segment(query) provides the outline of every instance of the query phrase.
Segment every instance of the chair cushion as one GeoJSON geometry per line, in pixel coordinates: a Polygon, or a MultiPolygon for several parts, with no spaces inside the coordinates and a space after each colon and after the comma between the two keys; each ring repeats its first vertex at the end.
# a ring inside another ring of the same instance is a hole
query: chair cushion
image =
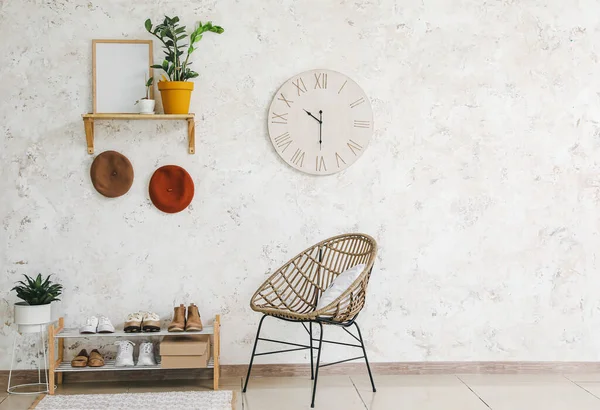
{"type": "Polygon", "coordinates": [[[349,288],[360,275],[363,271],[366,265],[364,264],[359,264],[342,272],[331,284],[323,293],[316,306],[316,310],[320,310],[330,304],[349,288]]]}

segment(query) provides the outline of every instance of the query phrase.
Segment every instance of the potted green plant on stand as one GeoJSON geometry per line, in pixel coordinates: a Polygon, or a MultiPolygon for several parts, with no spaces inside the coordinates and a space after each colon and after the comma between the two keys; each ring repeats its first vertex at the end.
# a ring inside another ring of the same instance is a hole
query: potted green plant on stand
{"type": "Polygon", "coordinates": [[[62,285],[54,283],[50,280],[51,274],[44,281],[39,273],[35,279],[24,274],[25,281],[18,281],[15,287],[11,289],[16,292],[18,297],[24,301],[15,303],[14,310],[15,323],[19,326],[19,332],[24,333],[29,333],[38,332],[53,320],[53,302],[60,301],[59,297],[62,293],[62,285]]]}
{"type": "Polygon", "coordinates": [[[155,103],[155,99],[150,99],[150,88],[153,84],[153,77],[151,77],[145,82],[146,92],[146,96],[137,101],[136,100],[136,105],[139,104],[139,114],[154,114],[155,103]]]}
{"type": "Polygon", "coordinates": [[[165,17],[162,23],[154,26],[149,18],[145,22],[145,27],[148,32],[158,38],[163,44],[165,58],[161,65],[152,65],[152,68],[164,70],[164,80],[158,81],[158,88],[161,94],[165,114],[189,114],[189,106],[194,83],[189,80],[198,76],[198,73],[190,69],[190,56],[196,49],[196,45],[202,39],[204,32],[210,32],[220,34],[225,31],[222,27],[213,25],[211,21],[204,24],[200,22],[189,37],[189,44],[185,43],[188,36],[185,32],[186,27],[179,25],[179,17],[165,17]]]}

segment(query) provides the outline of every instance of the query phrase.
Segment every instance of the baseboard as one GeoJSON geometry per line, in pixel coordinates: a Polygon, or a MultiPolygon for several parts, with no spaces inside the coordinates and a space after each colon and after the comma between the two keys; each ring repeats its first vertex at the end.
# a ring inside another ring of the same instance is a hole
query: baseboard
{"type": "MultiPolygon", "coordinates": [[[[437,374],[526,374],[547,373],[562,374],[585,373],[600,373],[600,362],[496,362],[479,361],[475,362],[402,362],[370,363],[372,372],[381,375],[414,375],[437,374]]],[[[264,377],[275,376],[287,377],[296,376],[306,376],[310,374],[310,364],[254,364],[251,375],[264,377]]],[[[364,363],[345,363],[323,368],[319,370],[320,374],[341,375],[365,374],[366,370],[364,363]]],[[[221,373],[223,377],[245,376],[247,371],[247,365],[223,365],[221,373]]]]}
{"type": "MultiPolygon", "coordinates": [[[[478,362],[405,362],[371,363],[371,368],[374,374],[381,375],[459,374],[525,374],[546,373],[561,374],[584,373],[600,373],[600,362],[478,362]]],[[[112,371],[71,373],[64,373],[64,382],[87,382],[183,379],[212,378],[212,369],[169,369],[157,371],[146,371],[140,370],[133,372],[112,371]]],[[[311,373],[309,364],[254,364],[252,372],[252,376],[263,377],[280,377],[307,376],[311,373]]],[[[320,369],[320,375],[340,375],[365,374],[365,363],[345,363],[320,369]]],[[[37,381],[38,374],[36,370],[21,370],[13,372],[11,384],[31,383],[37,381]]],[[[245,377],[247,370],[247,365],[221,365],[221,377],[245,377]]],[[[0,370],[0,386],[7,386],[8,380],[8,370],[0,370]]]]}

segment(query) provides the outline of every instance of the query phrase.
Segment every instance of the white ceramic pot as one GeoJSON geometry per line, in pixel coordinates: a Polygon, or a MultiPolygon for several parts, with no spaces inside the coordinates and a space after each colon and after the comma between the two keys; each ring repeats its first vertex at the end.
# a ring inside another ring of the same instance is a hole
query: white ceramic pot
{"type": "Polygon", "coordinates": [[[138,101],[139,109],[139,113],[142,114],[154,114],[155,102],[155,100],[147,99],[142,99],[138,101]]]}
{"type": "Polygon", "coordinates": [[[51,302],[51,322],[55,322],[59,320],[59,319],[62,315],[62,301],[55,301],[51,302]]]}
{"type": "Polygon", "coordinates": [[[15,322],[19,327],[19,333],[34,333],[46,329],[48,323],[52,323],[52,304],[38,305],[31,306],[26,304],[25,302],[19,302],[14,305],[14,314],[15,322]]]}

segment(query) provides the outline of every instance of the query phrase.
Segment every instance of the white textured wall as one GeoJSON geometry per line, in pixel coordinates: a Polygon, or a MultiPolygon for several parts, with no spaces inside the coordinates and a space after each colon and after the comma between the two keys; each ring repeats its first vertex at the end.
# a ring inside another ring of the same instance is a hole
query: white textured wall
{"type": "MultiPolygon", "coordinates": [[[[131,310],[150,309],[167,318],[173,303],[196,301],[207,323],[216,312],[223,313],[223,363],[247,363],[259,315],[248,308],[249,297],[269,273],[306,246],[328,236],[353,230],[372,234],[382,245],[361,321],[373,361],[470,360],[598,360],[600,340],[600,280],[597,267],[600,184],[600,6],[596,0],[460,1],[431,0],[279,1],[190,0],[162,1],[8,0],[0,2],[0,297],[0,368],[7,368],[13,333],[11,286],[21,273],[54,273],[65,286],[64,305],[67,325],[76,325],[86,314],[102,312],[118,322],[131,310]],[[91,39],[96,38],[150,38],[142,26],[147,16],[157,20],[164,14],[179,14],[188,25],[207,18],[225,27],[225,35],[205,37],[193,61],[199,72],[191,110],[197,113],[197,155],[187,155],[184,123],[118,122],[97,124],[96,152],[115,149],[130,157],[137,177],[128,196],[110,201],[95,192],[89,180],[90,155],[86,153],[81,113],[91,110],[91,39]],[[312,177],[295,171],[281,161],[266,136],[266,113],[274,91],[293,74],[321,66],[340,71],[354,78],[372,99],[376,125],[374,139],[365,155],[347,171],[330,177],[312,177]],[[196,196],[190,209],[173,216],[158,212],[147,197],[147,184],[154,169],[170,162],[186,167],[196,182],[196,196]]],[[[266,331],[300,338],[303,331],[273,321],[266,331]]],[[[305,361],[301,355],[262,360],[305,361]]]]}

